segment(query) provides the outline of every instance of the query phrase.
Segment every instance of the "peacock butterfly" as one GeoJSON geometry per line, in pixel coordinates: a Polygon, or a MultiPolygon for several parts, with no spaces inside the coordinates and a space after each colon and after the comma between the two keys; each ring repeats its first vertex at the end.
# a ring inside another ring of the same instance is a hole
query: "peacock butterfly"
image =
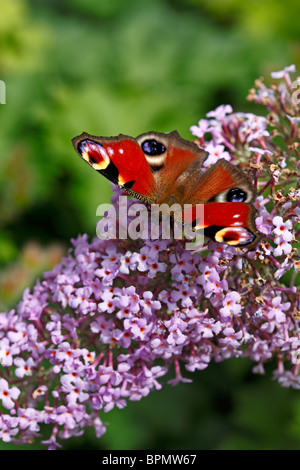
{"type": "MultiPolygon", "coordinates": [[[[207,153],[195,144],[180,137],[177,131],[167,133],[148,132],[134,138],[121,134],[115,137],[99,137],[84,133],[72,139],[73,146],[78,154],[93,168],[130,195],[149,204],[169,204],[178,203],[182,207],[188,204],[193,208],[198,204],[204,204],[204,220],[200,223],[195,220],[194,229],[203,228],[204,234],[215,241],[234,246],[252,246],[257,243],[260,238],[255,225],[255,209],[253,203],[256,193],[250,178],[240,169],[236,166],[223,159],[203,170],[203,164],[207,157],[207,153]]],[[[192,220],[194,211],[184,216],[192,220]]]]}

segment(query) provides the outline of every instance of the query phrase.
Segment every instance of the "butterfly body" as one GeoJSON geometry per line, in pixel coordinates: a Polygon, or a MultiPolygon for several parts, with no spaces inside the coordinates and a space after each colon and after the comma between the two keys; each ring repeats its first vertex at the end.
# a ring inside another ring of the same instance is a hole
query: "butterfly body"
{"type": "Polygon", "coordinates": [[[195,144],[180,137],[175,131],[167,134],[152,132],[142,134],[136,138],[129,137],[121,134],[115,137],[99,137],[84,133],[74,138],[72,142],[77,153],[93,168],[130,195],[146,203],[153,204],[165,204],[169,205],[178,204],[183,208],[189,205],[189,209],[184,212],[184,221],[193,222],[195,228],[204,228],[205,234],[216,241],[225,243],[235,246],[251,246],[259,240],[254,219],[255,210],[252,203],[256,194],[250,178],[236,166],[223,159],[206,169],[203,165],[207,157],[207,153],[195,144]],[[204,204],[204,218],[200,221],[196,220],[195,209],[198,204],[204,204]]]}

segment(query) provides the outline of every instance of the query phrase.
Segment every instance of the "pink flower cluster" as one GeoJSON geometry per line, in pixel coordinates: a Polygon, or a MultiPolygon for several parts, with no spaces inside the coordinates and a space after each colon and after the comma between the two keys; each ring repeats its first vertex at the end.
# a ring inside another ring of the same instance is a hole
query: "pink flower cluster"
{"type": "MultiPolygon", "coordinates": [[[[106,429],[101,417],[115,407],[124,408],[128,400],[139,400],[153,390],[162,388],[160,380],[173,366],[175,373],[172,384],[190,380],[184,376],[183,369],[192,372],[205,369],[211,361],[221,361],[235,357],[250,358],[254,364],[253,372],[264,373],[264,364],[275,357],[274,375],[282,386],[300,388],[300,337],[299,332],[300,310],[299,287],[296,282],[300,264],[297,242],[300,232],[300,165],[298,143],[300,132],[296,118],[299,108],[293,101],[289,71],[284,71],[282,82],[269,88],[260,80],[251,91],[248,98],[268,108],[266,117],[234,112],[230,106],[220,106],[191,128],[198,144],[208,151],[207,166],[221,158],[227,159],[252,175],[258,194],[256,201],[257,226],[263,237],[258,246],[250,252],[209,241],[199,253],[184,250],[184,241],[138,240],[101,240],[96,238],[89,242],[86,234],[72,241],[73,247],[61,263],[37,282],[32,291],[26,290],[16,310],[0,314],[0,397],[1,401],[0,434],[3,441],[31,442],[40,437],[42,424],[47,423],[51,429],[44,443],[52,450],[61,445],[60,440],[81,434],[91,425],[99,438],[106,429]]],[[[116,205],[120,190],[116,190],[112,199],[116,205]]]]}

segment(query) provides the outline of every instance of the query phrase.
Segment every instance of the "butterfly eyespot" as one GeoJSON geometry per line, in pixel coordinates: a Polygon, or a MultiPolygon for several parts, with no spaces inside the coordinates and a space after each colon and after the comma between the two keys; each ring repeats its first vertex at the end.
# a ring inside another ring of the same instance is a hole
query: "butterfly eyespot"
{"type": "Polygon", "coordinates": [[[216,242],[225,243],[232,246],[241,246],[249,244],[253,242],[255,238],[255,236],[251,231],[244,227],[226,227],[216,232],[214,238],[216,242]]]}
{"type": "Polygon", "coordinates": [[[246,201],[247,197],[247,193],[243,190],[238,188],[232,188],[227,192],[226,197],[227,202],[242,202],[246,201]]]}
{"type": "Polygon", "coordinates": [[[110,158],[106,151],[104,150],[103,145],[100,144],[88,139],[81,141],[78,145],[78,151],[83,159],[85,160],[97,170],[100,171],[107,168],[110,163],[110,158]]]}
{"type": "Polygon", "coordinates": [[[163,154],[166,150],[166,147],[160,142],[154,139],[148,139],[150,140],[145,140],[141,145],[141,147],[143,151],[146,155],[155,156],[163,154]]]}

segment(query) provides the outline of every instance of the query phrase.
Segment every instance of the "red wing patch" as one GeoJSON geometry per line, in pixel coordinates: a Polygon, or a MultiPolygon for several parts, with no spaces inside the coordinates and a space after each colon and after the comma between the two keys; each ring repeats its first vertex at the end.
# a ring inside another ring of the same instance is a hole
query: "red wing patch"
{"type": "MultiPolygon", "coordinates": [[[[203,203],[203,220],[199,220],[197,223],[197,228],[203,228],[214,225],[223,227],[226,226],[248,226],[249,217],[251,212],[251,206],[247,204],[238,202],[220,203],[212,203],[203,203]]],[[[196,213],[197,207],[194,205],[189,208],[187,207],[184,211],[184,220],[187,222],[196,222],[196,213]]]]}
{"type": "Polygon", "coordinates": [[[218,242],[226,243],[233,246],[246,245],[252,243],[256,237],[255,233],[257,228],[253,226],[252,218],[253,216],[253,206],[242,202],[216,203],[211,203],[201,204],[202,210],[197,210],[197,206],[194,205],[189,208],[185,207],[183,221],[192,224],[194,230],[204,229],[204,233],[211,238],[218,242]]]}

